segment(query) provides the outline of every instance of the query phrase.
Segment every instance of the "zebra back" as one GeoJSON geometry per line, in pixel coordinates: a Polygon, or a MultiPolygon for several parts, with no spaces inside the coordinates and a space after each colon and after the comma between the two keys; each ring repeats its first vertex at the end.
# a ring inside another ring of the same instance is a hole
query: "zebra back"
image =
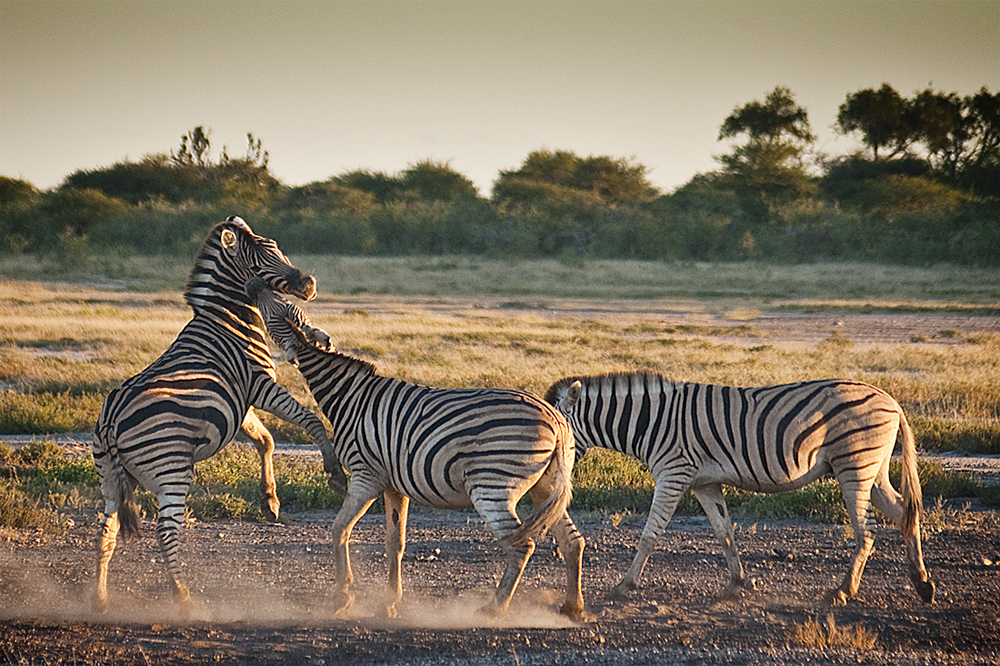
{"type": "Polygon", "coordinates": [[[711,463],[718,469],[719,481],[752,490],[774,490],[787,487],[813,469],[823,449],[823,459],[833,466],[881,464],[883,457],[881,432],[896,432],[904,417],[898,403],[880,389],[861,382],[833,379],[760,387],[738,387],[678,382],[653,373],[619,374],[566,378],[558,381],[546,392],[546,398],[565,414],[574,428],[578,448],[603,447],[626,453],[645,462],[655,472],[660,466],[682,464],[698,470],[711,463]],[[868,454],[856,444],[870,436],[881,443],[868,454]]]}
{"type": "MultiPolygon", "coordinates": [[[[257,282],[246,287],[254,294],[273,340],[294,351],[300,370],[320,408],[330,420],[338,453],[350,472],[369,471],[407,496],[425,504],[443,507],[468,505],[456,503],[468,489],[462,487],[465,478],[479,474],[478,486],[470,492],[486,491],[491,484],[497,489],[540,472],[558,452],[557,464],[566,469],[559,491],[549,506],[538,512],[512,538],[521,539],[549,525],[565,508],[571,496],[570,474],[573,460],[573,433],[566,420],[549,404],[526,392],[498,389],[435,389],[381,376],[373,364],[317,345],[293,323],[304,319],[296,307],[273,294],[257,282]]],[[[508,494],[496,500],[507,508],[508,494]]]]}

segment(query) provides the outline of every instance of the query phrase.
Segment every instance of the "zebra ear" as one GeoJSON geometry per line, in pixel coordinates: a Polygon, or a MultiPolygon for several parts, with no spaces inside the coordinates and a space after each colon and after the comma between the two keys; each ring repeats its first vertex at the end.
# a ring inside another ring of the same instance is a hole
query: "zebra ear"
{"type": "Polygon", "coordinates": [[[579,380],[575,380],[567,389],[563,401],[564,408],[568,410],[573,408],[580,398],[582,391],[582,384],[579,380]]]}
{"type": "Polygon", "coordinates": [[[223,247],[230,251],[234,249],[237,243],[237,238],[235,233],[229,229],[224,229],[221,236],[221,240],[223,247]]]}

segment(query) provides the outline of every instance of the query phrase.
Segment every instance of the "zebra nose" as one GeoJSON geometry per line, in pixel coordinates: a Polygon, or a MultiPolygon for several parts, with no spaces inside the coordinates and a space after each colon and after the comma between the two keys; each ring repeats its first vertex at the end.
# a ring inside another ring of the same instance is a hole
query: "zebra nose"
{"type": "Polygon", "coordinates": [[[315,298],[316,294],[316,281],[314,277],[310,275],[303,275],[300,283],[299,292],[299,296],[304,300],[309,301],[315,298]]]}

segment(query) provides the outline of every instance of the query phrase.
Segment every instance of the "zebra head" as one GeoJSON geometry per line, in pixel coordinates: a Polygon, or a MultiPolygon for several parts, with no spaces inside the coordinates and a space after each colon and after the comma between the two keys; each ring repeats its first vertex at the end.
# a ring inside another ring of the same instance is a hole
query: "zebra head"
{"type": "Polygon", "coordinates": [[[308,347],[314,347],[323,351],[330,351],[334,349],[329,336],[324,330],[313,326],[300,308],[275,294],[264,279],[255,275],[245,284],[245,291],[250,300],[257,305],[270,335],[276,344],[282,348],[286,360],[293,365],[298,365],[297,358],[299,350],[308,347]]]}
{"type": "Polygon", "coordinates": [[[219,225],[219,240],[223,253],[232,265],[245,275],[244,280],[253,276],[261,277],[273,290],[298,297],[307,301],[313,299],[316,294],[315,277],[307,275],[291,264],[273,240],[254,234],[244,220],[237,216],[231,216],[219,225]]]}
{"type": "MultiPolygon", "coordinates": [[[[579,405],[583,392],[583,385],[579,378],[571,377],[559,380],[549,388],[545,395],[545,400],[555,407],[567,420],[573,427],[576,434],[575,423],[579,423],[579,416],[576,409],[579,405]]],[[[589,447],[583,437],[575,436],[576,459],[581,458],[589,447]]]]}
{"type": "Polygon", "coordinates": [[[568,418],[572,417],[573,411],[581,398],[583,387],[581,380],[577,377],[568,377],[559,380],[548,389],[545,395],[545,400],[558,409],[562,414],[568,418]]]}

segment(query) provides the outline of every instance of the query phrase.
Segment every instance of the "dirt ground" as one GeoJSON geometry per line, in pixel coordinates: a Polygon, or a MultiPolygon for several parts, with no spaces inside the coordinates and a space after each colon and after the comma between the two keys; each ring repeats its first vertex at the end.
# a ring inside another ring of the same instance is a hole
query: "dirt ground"
{"type": "MultiPolygon", "coordinates": [[[[301,664],[306,665],[545,664],[876,664],[1000,664],[1000,519],[995,511],[962,510],[960,500],[943,527],[924,526],[924,559],[939,592],[934,605],[924,605],[910,587],[905,571],[903,546],[895,529],[881,527],[857,597],[845,607],[831,608],[822,602],[823,593],[842,580],[854,545],[841,526],[738,519],[737,541],[753,588],[736,601],[719,600],[726,574],[723,556],[705,517],[675,517],[646,570],[643,587],[625,601],[607,601],[604,596],[632,560],[643,517],[574,516],[586,538],[584,592],[594,623],[576,626],[558,614],[565,572],[549,538],[529,562],[507,618],[493,622],[475,613],[490,598],[502,566],[499,546],[474,513],[412,510],[399,618],[382,620],[377,613],[387,571],[383,542],[384,517],[373,513],[361,519],[351,542],[358,600],[350,618],[333,617],[332,511],[285,515],[282,525],[235,522],[197,523],[182,531],[182,558],[196,604],[195,617],[182,620],[171,600],[150,521],[139,539],[120,545],[110,568],[111,612],[101,617],[89,613],[99,528],[93,515],[80,515],[63,536],[0,528],[0,660],[17,665],[104,664],[301,664]],[[871,649],[810,647],[793,639],[796,628],[832,622],[839,628],[876,638],[871,649]]],[[[998,318],[818,314],[756,318],[752,323],[772,339],[812,342],[838,331],[850,338],[886,343],[933,338],[942,330],[1000,331],[998,318]]]]}
{"type": "Polygon", "coordinates": [[[739,522],[738,539],[745,568],[755,587],[733,602],[717,597],[725,581],[725,562],[705,517],[677,517],[649,563],[643,587],[627,601],[607,601],[604,596],[631,560],[643,520],[578,515],[586,540],[584,583],[588,610],[598,617],[592,624],[574,625],[558,614],[565,574],[552,540],[547,538],[530,560],[507,618],[490,622],[475,612],[489,600],[501,569],[500,548],[474,513],[416,510],[412,513],[404,568],[405,595],[398,619],[380,619],[377,610],[387,570],[382,542],[384,517],[373,512],[357,525],[352,544],[358,600],[348,619],[333,618],[331,512],[286,515],[284,524],[233,522],[194,524],[182,532],[182,557],[196,603],[195,617],[183,620],[172,603],[149,520],[140,538],[121,545],[112,562],[109,586],[112,608],[105,617],[90,614],[88,600],[95,579],[97,523],[84,517],[61,537],[20,530],[0,532],[0,656],[10,664],[436,664],[758,664],[854,663],[871,664],[992,664],[1000,660],[1000,521],[993,512],[966,512],[965,525],[925,528],[925,560],[938,589],[936,604],[924,605],[909,586],[898,532],[882,526],[857,599],[845,607],[831,608],[821,602],[822,592],[838,583],[846,570],[852,545],[842,527],[802,522],[739,522]],[[831,617],[836,626],[877,636],[871,649],[807,647],[792,639],[795,629],[815,620],[825,626],[831,617]]]}

